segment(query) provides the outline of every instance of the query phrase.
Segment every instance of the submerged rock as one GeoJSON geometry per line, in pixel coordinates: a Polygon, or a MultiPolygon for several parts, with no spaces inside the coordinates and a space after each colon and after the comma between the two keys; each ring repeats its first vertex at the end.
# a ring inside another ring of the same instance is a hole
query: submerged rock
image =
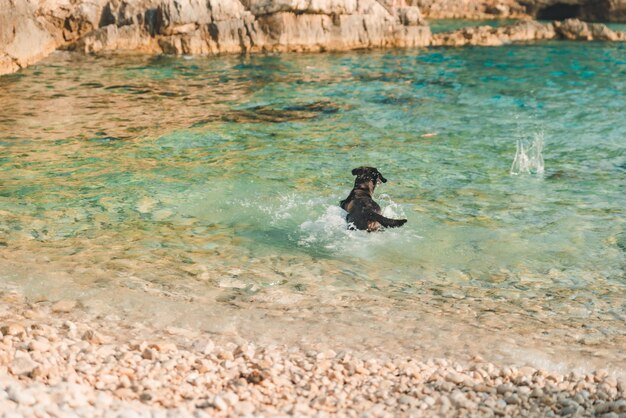
{"type": "Polygon", "coordinates": [[[329,115],[337,113],[344,109],[344,108],[335,103],[328,101],[317,101],[310,103],[295,104],[281,108],[269,106],[256,106],[246,109],[232,111],[222,116],[222,120],[230,122],[249,123],[259,122],[268,123],[277,123],[306,120],[316,118],[325,115],[329,115]]]}

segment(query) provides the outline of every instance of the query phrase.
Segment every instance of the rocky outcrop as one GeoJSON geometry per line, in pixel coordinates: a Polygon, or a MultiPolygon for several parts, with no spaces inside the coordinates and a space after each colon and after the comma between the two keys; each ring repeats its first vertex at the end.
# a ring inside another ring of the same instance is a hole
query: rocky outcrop
{"type": "Polygon", "coordinates": [[[517,0],[526,10],[529,15],[538,19],[555,20],[562,20],[570,18],[576,18],[587,21],[604,22],[622,22],[626,21],[626,0],[517,0]]]}
{"type": "Polygon", "coordinates": [[[478,19],[521,18],[528,18],[527,8],[516,0],[417,0],[413,0],[413,3],[418,6],[426,18],[431,19],[478,19]]]}
{"type": "Polygon", "coordinates": [[[587,21],[606,22],[626,22],[626,0],[412,0],[413,4],[419,7],[426,18],[433,19],[475,19],[512,18],[528,17],[547,20],[562,20],[570,18],[576,18],[587,21]]]}
{"type": "Polygon", "coordinates": [[[124,0],[0,0],[0,74],[13,71],[37,60],[59,47],[89,52],[114,51],[133,51],[153,53],[196,54],[215,54],[241,52],[278,51],[318,51],[381,47],[426,46],[430,40],[430,30],[421,17],[419,9],[402,1],[386,0],[124,0]]]}
{"type": "Polygon", "coordinates": [[[468,45],[497,46],[510,43],[557,39],[572,40],[579,40],[626,41],[626,33],[613,31],[603,24],[592,24],[583,22],[576,19],[569,19],[562,22],[556,22],[543,24],[535,21],[522,21],[512,25],[499,27],[484,26],[465,28],[453,32],[433,35],[431,45],[436,46],[464,46],[468,45]]]}
{"type": "Polygon", "coordinates": [[[552,24],[559,39],[572,40],[593,41],[591,40],[602,41],[626,41],[626,33],[618,31],[613,31],[605,25],[596,23],[586,23],[576,19],[568,19],[564,21],[557,21],[552,24]]]}
{"type": "MultiPolygon", "coordinates": [[[[548,39],[609,40],[623,40],[623,36],[603,26],[573,21],[543,25],[528,20],[512,26],[496,28],[486,27],[464,29],[453,33],[431,36],[430,29],[422,17],[420,6],[429,16],[448,17],[522,16],[527,11],[536,12],[560,4],[553,0],[244,0],[0,0],[0,74],[13,72],[42,58],[59,47],[90,53],[108,51],[125,51],[176,54],[207,54],[294,51],[334,51],[364,48],[409,47],[432,45],[500,45],[504,43],[548,39]]],[[[597,0],[597,10],[620,11],[626,0],[597,0]]],[[[586,4],[584,0],[560,0],[569,5],[586,4]]]]}
{"type": "Polygon", "coordinates": [[[109,2],[110,23],[86,35],[70,47],[87,52],[94,52],[124,49],[182,54],[215,54],[239,52],[343,50],[361,48],[428,45],[431,32],[421,19],[419,8],[407,6],[393,8],[375,0],[280,0],[276,1],[256,0],[231,1],[215,0],[162,0],[144,6],[139,13],[129,14],[124,12],[124,1],[116,7],[109,2]]]}
{"type": "Polygon", "coordinates": [[[432,45],[437,46],[464,46],[468,45],[497,46],[509,43],[536,40],[554,39],[555,35],[554,29],[551,25],[546,25],[533,21],[523,21],[513,25],[500,27],[483,26],[463,28],[454,32],[437,34],[433,36],[432,45]]]}
{"type": "Polygon", "coordinates": [[[0,0],[0,74],[15,71],[37,61],[56,49],[57,43],[50,31],[46,21],[36,14],[38,4],[33,0],[0,0]]]}

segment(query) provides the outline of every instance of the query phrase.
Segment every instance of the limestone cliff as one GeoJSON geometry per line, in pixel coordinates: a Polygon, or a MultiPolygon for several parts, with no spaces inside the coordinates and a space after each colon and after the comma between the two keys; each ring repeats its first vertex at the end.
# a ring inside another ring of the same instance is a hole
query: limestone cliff
{"type": "Polygon", "coordinates": [[[626,0],[517,0],[526,10],[528,14],[538,19],[555,20],[562,20],[570,18],[576,18],[581,20],[599,22],[626,22],[626,0]]]}
{"type": "Polygon", "coordinates": [[[565,19],[567,20],[548,23],[541,23],[530,20],[521,21],[510,25],[498,27],[484,26],[464,28],[453,32],[433,35],[431,42],[431,46],[464,46],[468,45],[495,46],[513,43],[555,39],[589,41],[595,40],[608,41],[626,41],[626,33],[609,30],[606,25],[600,24],[586,23],[576,19],[565,19]]]}
{"type": "Polygon", "coordinates": [[[626,0],[411,0],[411,4],[418,6],[426,18],[433,19],[482,19],[531,17],[536,19],[551,20],[562,20],[572,18],[588,21],[603,22],[626,22],[626,0]]]}
{"type": "Polygon", "coordinates": [[[58,42],[54,39],[46,20],[37,15],[38,5],[34,0],[0,0],[0,74],[16,71],[40,59],[56,49],[58,42]]]}
{"type": "Polygon", "coordinates": [[[0,74],[14,71],[36,61],[58,47],[90,52],[111,51],[133,51],[155,53],[194,54],[215,54],[239,52],[284,51],[321,51],[381,47],[426,46],[430,40],[430,29],[423,21],[417,7],[406,5],[403,1],[365,0],[41,0],[0,0],[0,74]]]}
{"type": "Polygon", "coordinates": [[[191,54],[207,54],[289,51],[324,51],[382,47],[405,47],[435,45],[498,45],[503,43],[541,39],[591,39],[622,40],[621,35],[613,33],[603,26],[587,25],[583,23],[549,24],[522,23],[513,27],[496,29],[486,27],[433,36],[422,16],[422,10],[427,16],[463,18],[550,16],[555,18],[582,15],[594,19],[617,20],[626,19],[626,0],[0,0],[0,74],[10,73],[33,63],[60,47],[90,53],[105,51],[130,51],[152,53],[191,54]]]}

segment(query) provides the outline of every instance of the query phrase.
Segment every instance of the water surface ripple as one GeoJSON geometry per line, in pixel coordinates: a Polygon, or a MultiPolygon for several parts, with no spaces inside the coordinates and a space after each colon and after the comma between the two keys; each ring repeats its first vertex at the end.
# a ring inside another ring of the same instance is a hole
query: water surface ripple
{"type": "Polygon", "coordinates": [[[625,46],[620,44],[564,42],[501,47],[331,54],[206,58],[126,56],[81,57],[61,52],[17,74],[0,77],[0,276],[3,288],[16,288],[34,297],[77,297],[85,307],[138,320],[197,327],[221,334],[251,336],[257,340],[345,346],[367,350],[422,352],[429,355],[471,355],[537,365],[624,368],[626,233],[626,75],[625,46]],[[351,169],[362,164],[377,166],[389,180],[376,194],[387,215],[409,218],[404,228],[377,234],[347,231],[338,203],[352,187],[351,169]],[[544,139],[545,174],[510,176],[517,141],[531,141],[538,134],[544,139]]]}

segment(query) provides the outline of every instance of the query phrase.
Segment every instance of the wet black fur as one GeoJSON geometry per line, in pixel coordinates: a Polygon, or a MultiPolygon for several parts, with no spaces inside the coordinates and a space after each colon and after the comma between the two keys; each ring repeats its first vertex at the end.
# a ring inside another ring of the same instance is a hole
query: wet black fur
{"type": "Polygon", "coordinates": [[[354,187],[347,198],[340,203],[341,208],[348,212],[346,219],[351,229],[367,230],[369,232],[378,230],[382,227],[399,227],[405,224],[408,220],[404,219],[395,220],[387,218],[382,215],[380,206],[373,200],[372,195],[377,184],[388,182],[377,169],[372,167],[360,167],[352,170],[352,174],[356,176],[354,187]]]}

